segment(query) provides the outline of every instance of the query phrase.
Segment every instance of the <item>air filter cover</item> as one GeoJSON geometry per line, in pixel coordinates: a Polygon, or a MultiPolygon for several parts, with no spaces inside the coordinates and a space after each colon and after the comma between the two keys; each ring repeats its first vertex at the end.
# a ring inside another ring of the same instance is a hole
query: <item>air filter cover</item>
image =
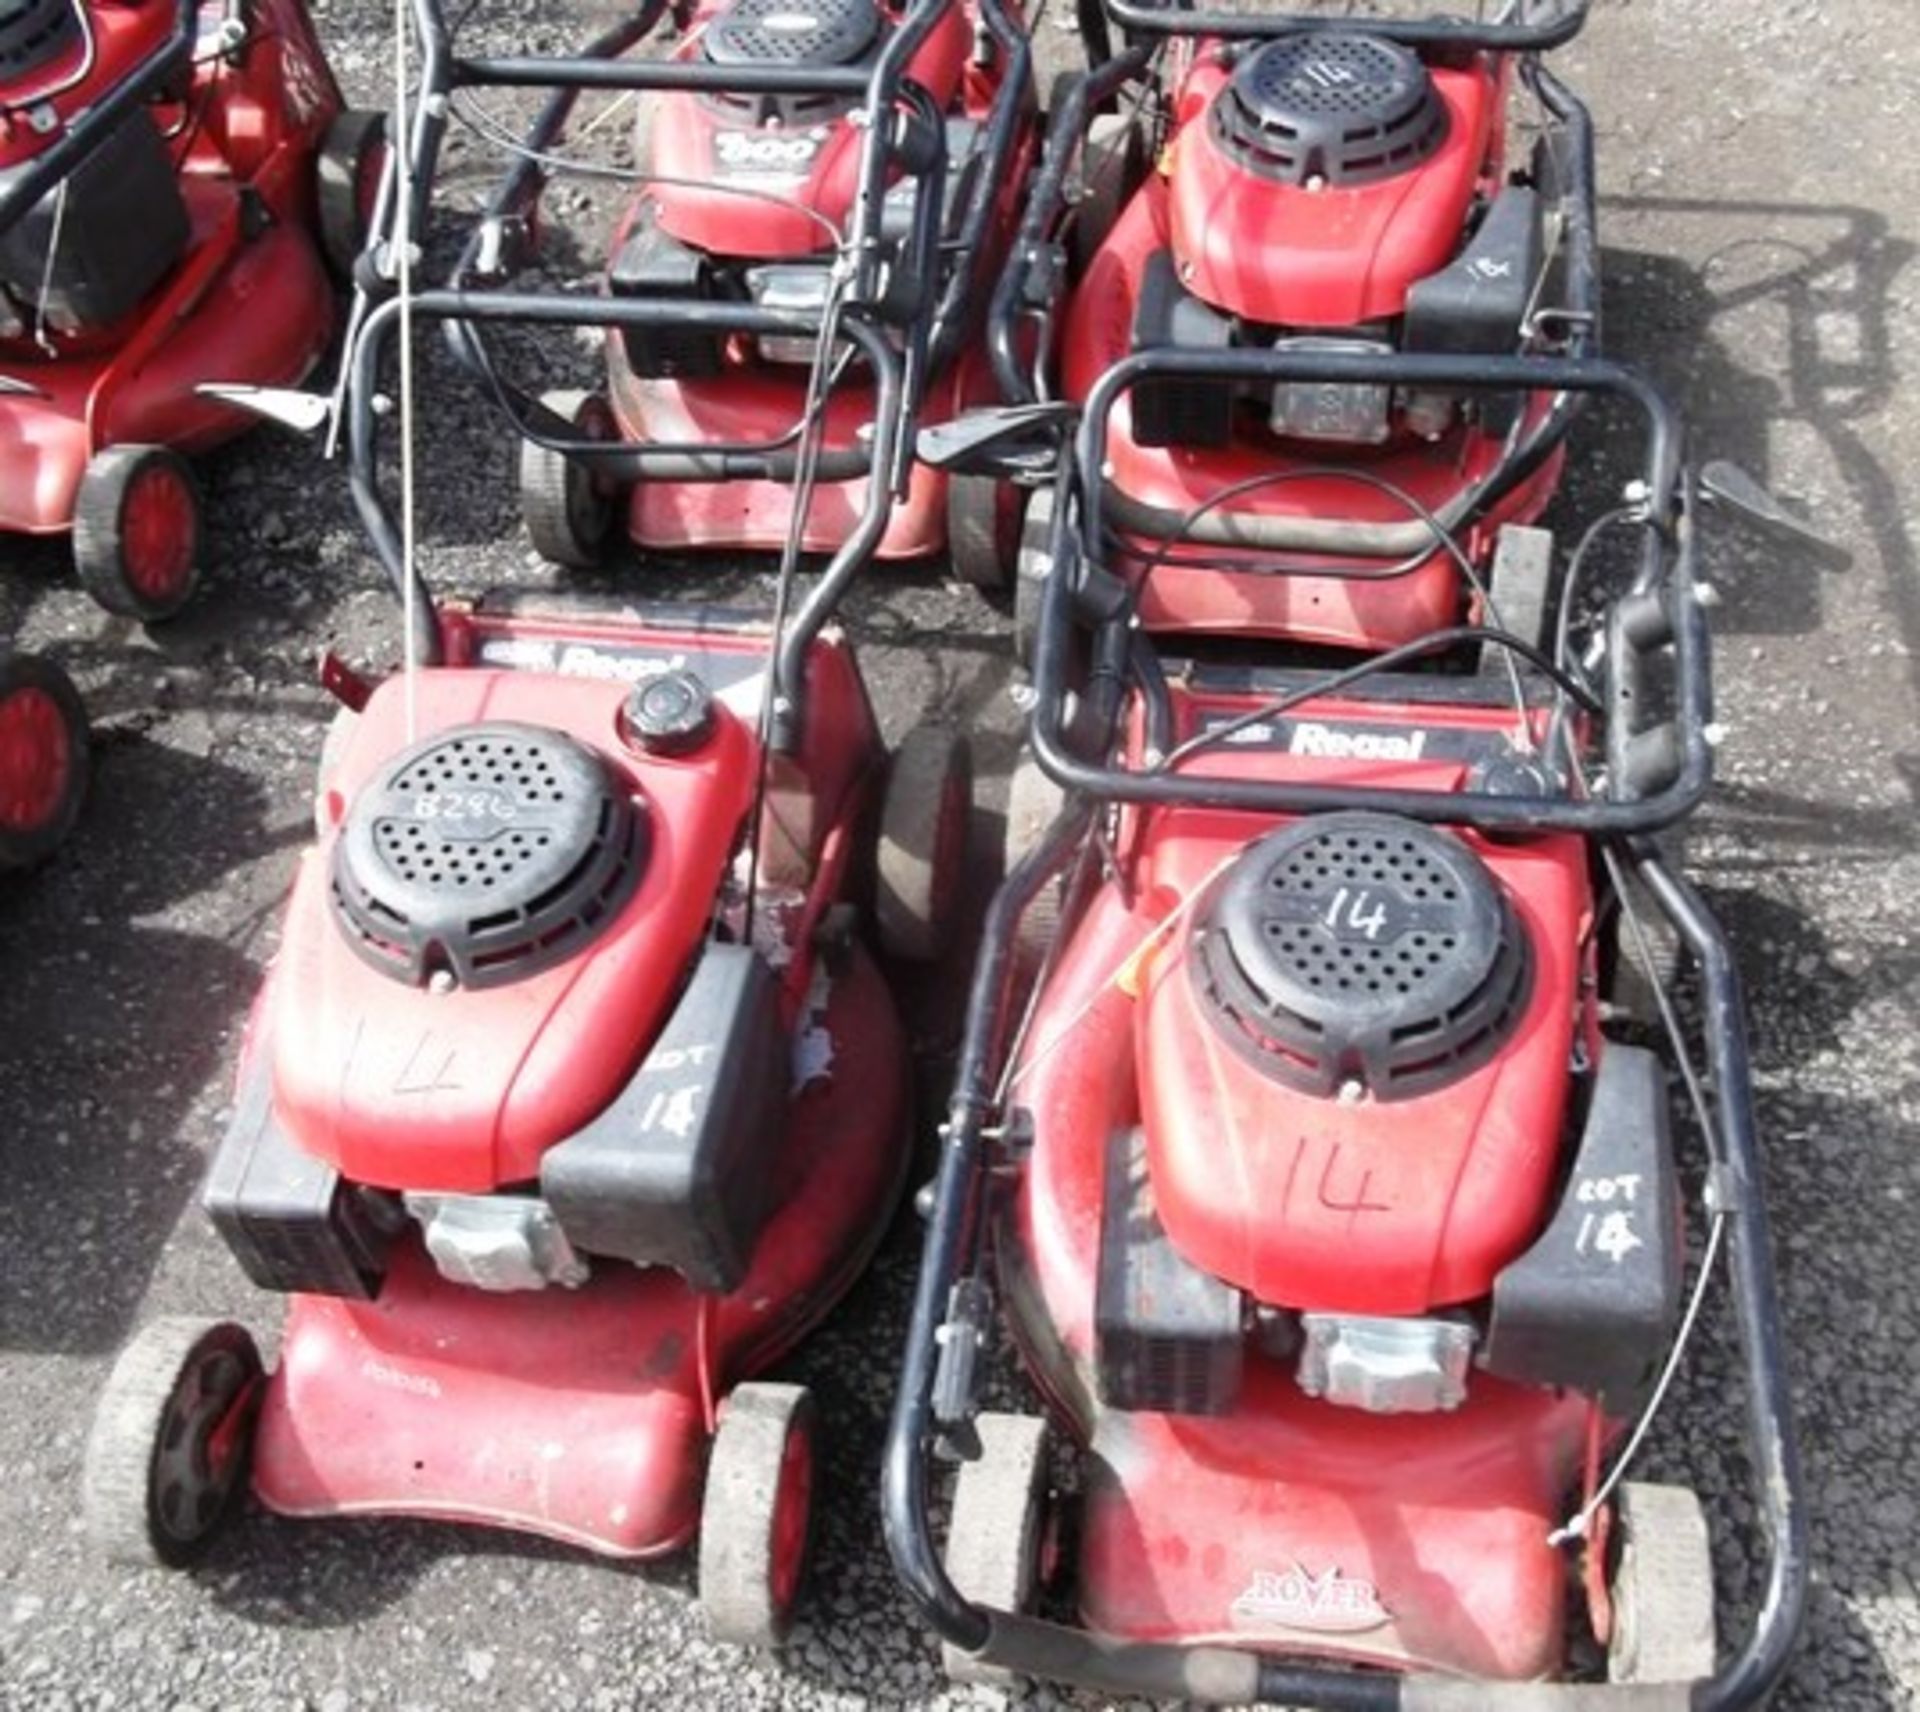
{"type": "Polygon", "coordinates": [[[81,20],[72,0],[0,0],[0,79],[16,78],[56,60],[82,41],[81,20]]]}
{"type": "Polygon", "coordinates": [[[842,66],[858,62],[873,45],[880,32],[881,16],[874,0],[738,0],[708,26],[703,42],[708,59],[719,64],[776,64],[798,66],[842,66]]]}
{"type": "Polygon", "coordinates": [[[1419,56],[1403,46],[1363,34],[1327,31],[1280,37],[1247,53],[1212,107],[1215,138],[1231,158],[1263,177],[1298,186],[1317,179],[1335,186],[1361,185],[1396,176],[1432,156],[1447,136],[1448,112],[1419,56]]]}
{"type": "Polygon", "coordinates": [[[1449,1084],[1490,1060],[1526,1010],[1531,964],[1528,943],[1507,896],[1478,856],[1450,833],[1390,815],[1347,811],[1304,819],[1252,845],[1229,872],[1193,941],[1192,966],[1205,1013],[1235,1049],[1277,1080],[1322,1095],[1355,1080],[1379,1098],[1407,1097],[1449,1084]]]}
{"type": "Polygon", "coordinates": [[[334,848],[331,894],[336,919],[357,951],[377,969],[416,984],[441,971],[468,987],[502,984],[571,957],[600,933],[631,895],[645,866],[645,822],[603,758],[561,732],[536,726],[502,722],[475,724],[436,734],[402,752],[357,794],[334,848]]]}

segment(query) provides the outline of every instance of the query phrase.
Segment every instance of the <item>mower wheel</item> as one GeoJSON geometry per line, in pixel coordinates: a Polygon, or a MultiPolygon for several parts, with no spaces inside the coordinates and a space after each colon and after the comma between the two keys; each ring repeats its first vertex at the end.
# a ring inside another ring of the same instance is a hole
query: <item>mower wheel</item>
{"type": "Polygon", "coordinates": [[[1621,1485],[1615,1497],[1618,1556],[1611,1583],[1612,1631],[1608,1648],[1608,1679],[1613,1684],[1676,1684],[1712,1677],[1716,1660],[1713,1576],[1707,1522],[1696,1494],[1684,1487],[1627,1482],[1621,1485]]]}
{"type": "Polygon", "coordinates": [[[910,732],[894,754],[883,800],[877,852],[876,921],[881,949],[892,959],[928,963],[937,961],[946,947],[960,895],[972,806],[972,758],[966,737],[926,726],[910,732]]]}
{"type": "MultiPolygon", "coordinates": [[[[944,1561],[956,1589],[969,1601],[1019,1615],[1030,1608],[1039,1586],[1046,1508],[1049,1441],[1047,1422],[1036,1417],[987,1412],[975,1420],[982,1450],[977,1460],[962,1463],[956,1483],[944,1561]]],[[[946,1643],[941,1652],[947,1676],[955,1682],[1005,1685],[1010,1675],[946,1643]]]]}
{"type": "Polygon", "coordinates": [[[202,508],[198,485],[186,461],[167,447],[129,444],[102,449],[86,466],[77,494],[72,530],[73,555],[79,580],[89,595],[106,610],[150,623],[170,618],[185,606],[197,586],[202,538],[202,508]]]}
{"type": "MultiPolygon", "coordinates": [[[[1022,751],[1010,778],[1004,845],[1004,869],[1009,873],[1033,850],[1066,804],[1066,791],[1042,770],[1030,753],[1022,751]]],[[[1054,876],[1031,898],[1014,933],[1015,964],[1025,976],[1039,971],[1059,929],[1064,898],[1065,876],[1054,876]]]]}
{"type": "MultiPolygon", "coordinates": [[[[1147,166],[1142,128],[1118,112],[1091,114],[1074,176],[1073,216],[1065,234],[1070,277],[1079,280],[1112,231],[1131,196],[1143,180],[1147,166]]],[[[1049,96],[1048,114],[1058,113],[1070,72],[1056,78],[1049,96]]]]}
{"type": "Polygon", "coordinates": [[[47,857],[71,831],[86,793],[90,754],[88,723],[80,697],[67,673],[50,661],[36,655],[0,652],[0,870],[30,867],[47,857]]]}
{"type": "Polygon", "coordinates": [[[369,240],[373,215],[389,156],[386,113],[379,111],[347,109],[336,115],[322,143],[315,163],[318,234],[323,255],[339,280],[351,281],[355,267],[369,240]]]}
{"type": "MultiPolygon", "coordinates": [[[[522,512],[533,548],[544,559],[569,569],[590,569],[598,565],[615,521],[617,494],[609,482],[559,452],[527,438],[520,448],[519,480],[522,512]]],[[[567,389],[544,394],[541,401],[548,410],[572,423],[588,439],[612,442],[618,435],[611,407],[602,395],[567,389]]]]}
{"type": "MultiPolygon", "coordinates": [[[[1623,900],[1613,919],[1604,995],[1613,1017],[1654,1030],[1664,1026],[1658,996],[1663,992],[1671,996],[1682,971],[1685,954],[1679,931],[1643,888],[1635,887],[1632,899],[1623,900]],[[1625,902],[1632,902],[1641,932],[1637,935],[1625,915],[1625,902]]],[[[1667,865],[1677,871],[1683,865],[1682,833],[1671,829],[1657,839],[1667,865]]]]}
{"type": "Polygon", "coordinates": [[[1052,566],[1050,544],[1055,508],[1054,489],[1044,486],[1031,493],[1022,521],[1015,570],[1013,609],[1014,656],[1021,665],[1030,668],[1034,654],[1045,579],[1052,566]]]}
{"type": "Polygon", "coordinates": [[[947,529],[952,572],[958,581],[988,593],[1005,589],[1014,577],[1023,537],[1022,524],[1026,493],[1014,484],[986,475],[956,474],[948,478],[947,529]]]}
{"type": "Polygon", "coordinates": [[[98,1405],[81,1472],[84,1529],[90,1544],[110,1562],[137,1567],[179,1567],[197,1557],[229,1517],[244,1482],[264,1373],[252,1335],[236,1323],[169,1317],[146,1327],[118,1358],[98,1405]]]}
{"type": "Polygon", "coordinates": [[[734,1388],[724,1400],[709,1460],[699,1539],[698,1591],[714,1636],[737,1645],[776,1646],[786,1635],[803,1577],[811,1532],[815,1462],[813,1401],[805,1386],[748,1382],[734,1388]]]}

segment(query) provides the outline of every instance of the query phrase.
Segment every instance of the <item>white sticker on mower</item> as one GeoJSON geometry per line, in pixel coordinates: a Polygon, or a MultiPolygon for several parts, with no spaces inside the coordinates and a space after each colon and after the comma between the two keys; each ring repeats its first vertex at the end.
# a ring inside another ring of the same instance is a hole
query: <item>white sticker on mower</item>
{"type": "Polygon", "coordinates": [[[665,1132],[682,1139],[691,1134],[699,1122],[702,1101],[707,1091],[705,1084],[685,1084],[675,1088],[656,1091],[650,1098],[642,1113],[638,1127],[645,1133],[665,1132]]]}
{"type": "Polygon", "coordinates": [[[724,167],[748,167],[760,169],[799,168],[806,166],[818,152],[825,133],[817,130],[810,133],[795,135],[763,136],[737,132],[721,132],[716,135],[714,144],[716,159],[724,167]]]}
{"type": "Polygon", "coordinates": [[[1234,1626],[1245,1629],[1285,1628],[1335,1634],[1358,1633],[1381,1626],[1391,1619],[1372,1581],[1344,1575],[1336,1565],[1316,1576],[1297,1562],[1285,1571],[1257,1571],[1251,1584],[1232,1602],[1230,1613],[1234,1626]]]}
{"type": "Polygon", "coordinates": [[[1384,903],[1371,901],[1375,895],[1367,888],[1355,890],[1342,885],[1337,891],[1325,916],[1326,926],[1337,934],[1361,934],[1370,941],[1377,940],[1388,923],[1388,912],[1384,903]]]}
{"type": "Polygon", "coordinates": [[[1575,1238],[1576,1255],[1600,1255],[1618,1266],[1645,1243],[1637,1228],[1636,1207],[1642,1178],[1639,1172],[1580,1177],[1573,1187],[1574,1202],[1585,1207],[1575,1238]]]}

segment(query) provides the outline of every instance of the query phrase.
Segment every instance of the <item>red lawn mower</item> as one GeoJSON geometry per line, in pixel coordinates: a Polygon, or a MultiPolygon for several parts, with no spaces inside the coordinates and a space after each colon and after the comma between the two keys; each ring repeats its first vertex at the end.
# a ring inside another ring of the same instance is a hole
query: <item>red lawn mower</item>
{"type": "Polygon", "coordinates": [[[89,772],[89,729],[84,707],[70,678],[58,665],[41,656],[8,647],[0,650],[0,870],[19,870],[39,864],[65,839],[78,817],[84,799],[89,772]]]}
{"type": "Polygon", "coordinates": [[[960,1675],[1033,1674],[1113,1694],[1340,1709],[1730,1708],[1760,1705],[1784,1669],[1807,1599],[1806,1521],[1775,1307],[1737,976],[1722,933],[1652,840],[1696,804],[1710,780],[1708,637],[1694,578],[1695,497],[1666,406],[1633,375],[1596,361],[1223,350],[1127,356],[1095,385],[1061,484],[1035,662],[1033,760],[1066,796],[1050,824],[1009,826],[1011,869],[984,936],[885,1466],[884,1517],[893,1557],[960,1675]],[[1161,658],[1120,613],[1083,638],[1070,565],[1098,549],[1112,491],[1101,480],[1124,393],[1165,381],[1325,389],[1606,391],[1636,402],[1651,423],[1643,492],[1614,523],[1639,535],[1638,572],[1581,653],[1570,612],[1551,650],[1491,628],[1450,626],[1344,670],[1161,658]],[[1723,1249],[1745,1364],[1754,1508],[1770,1543],[1756,1624],[1719,1663],[1706,1517],[1691,1490],[1623,1479],[1667,1388],[1723,1249]],[[978,1411],[994,1302],[1081,1471],[1077,1530],[1054,1499],[1048,1421],[978,1411]],[[1705,1026],[1690,1040],[1663,985],[1643,1028],[1609,1005],[1627,959],[1656,953],[1662,925],[1697,961],[1705,1026]],[[1705,1177],[1692,1206],[1669,1124],[1673,1067],[1702,1136],[1705,1177]],[[960,1462],[943,1553],[935,1547],[929,1499],[936,1457],[960,1462]],[[1424,669],[1466,643],[1507,657],[1502,675],[1424,669]],[[1057,924],[1037,961],[1021,926],[1037,909],[1057,924]],[[1694,1283],[1683,1291],[1689,1217],[1705,1231],[1694,1283]],[[1111,720],[1112,745],[1094,741],[1076,698],[1111,720]]]}
{"type": "Polygon", "coordinates": [[[831,552],[865,509],[869,481],[887,483],[896,497],[875,557],[900,560],[950,550],[960,576],[1002,577],[994,532],[1005,506],[995,483],[917,467],[904,440],[894,469],[875,468],[870,425],[878,405],[875,377],[856,354],[820,377],[817,337],[748,337],[699,320],[702,310],[738,304],[802,313],[819,325],[845,304],[861,305],[886,329],[903,368],[905,404],[913,421],[938,421],[995,396],[980,337],[987,282],[1004,257],[1039,138],[1030,46],[1016,7],[1000,1],[728,0],[690,15],[652,3],[573,59],[490,60],[459,57],[432,7],[423,9],[421,32],[436,41],[427,79],[455,118],[477,119],[461,91],[533,80],[557,86],[461,264],[455,283],[501,284],[528,258],[545,178],[568,164],[554,152],[581,89],[647,90],[636,137],[635,195],[618,222],[605,283],[610,300],[682,306],[684,318],[609,327],[607,391],[533,396],[504,381],[470,328],[456,346],[523,435],[520,495],[535,549],[562,566],[594,565],[619,525],[643,549],[712,548],[831,552]],[[667,17],[687,27],[663,58],[631,58],[667,17]]]}
{"type": "MultiPolygon", "coordinates": [[[[1085,400],[1103,372],[1131,353],[1150,350],[1585,355],[1597,349],[1598,286],[1590,119],[1538,56],[1579,31],[1585,4],[1507,9],[1502,22],[1195,10],[1121,0],[1081,7],[1095,69],[1065,83],[1051,114],[1045,162],[989,317],[995,365],[1007,401],[1085,400]],[[1518,85],[1532,94],[1534,141],[1524,148],[1509,112],[1518,85]],[[1133,45],[1104,54],[1109,14],[1133,45]]],[[[1149,630],[1270,637],[1351,649],[1385,649],[1483,610],[1489,587],[1508,618],[1543,602],[1548,543],[1526,531],[1554,493],[1574,404],[1536,386],[1506,396],[1365,386],[1343,389],[1176,379],[1140,387],[1120,406],[1108,447],[1105,559],[1149,630]]],[[[1020,550],[1027,641],[1048,531],[1044,487],[1020,550]]]]}
{"type": "MultiPolygon", "coordinates": [[[[884,484],[791,617],[508,599],[437,611],[406,565],[373,472],[378,354],[398,316],[602,324],[604,300],[442,291],[389,299],[366,316],[349,393],[354,494],[408,607],[421,663],[371,689],[336,673],[347,709],[320,769],[317,839],[295,881],[281,951],[248,1031],[235,1117],[206,1184],[208,1210],[251,1279],[292,1298],[273,1373],[239,1326],[163,1321],[131,1345],[110,1379],[87,1455],[84,1502],[91,1536],[116,1559],[178,1564],[202,1548],[243,1486],[284,1516],[394,1514],[492,1524],[635,1560],[698,1542],[701,1601],[723,1637],[769,1643],[783,1632],[800,1582],[816,1475],[810,1394],[760,1378],[849,1288],[885,1229],[910,1156],[906,1045],[864,928],[897,957],[937,956],[955,897],[971,797],[966,744],[924,728],[887,756],[849,644],[827,620],[886,525],[884,484]]],[[[884,468],[902,428],[901,370],[883,333],[851,313],[835,326],[876,376],[875,456],[884,468]]],[[[798,336],[796,316],[747,304],[712,311],[744,337],[798,336]]],[[[675,313],[640,299],[614,312],[653,330],[675,313]]]]}
{"type": "Polygon", "coordinates": [[[382,117],[345,110],[302,0],[11,0],[0,14],[0,530],[33,535],[70,534],[82,586],[108,610],[151,622],[178,612],[196,586],[203,528],[200,494],[185,457],[243,433],[254,419],[203,386],[293,386],[307,375],[331,338],[335,308],[329,265],[344,277],[358,253],[385,159],[382,117]]]}

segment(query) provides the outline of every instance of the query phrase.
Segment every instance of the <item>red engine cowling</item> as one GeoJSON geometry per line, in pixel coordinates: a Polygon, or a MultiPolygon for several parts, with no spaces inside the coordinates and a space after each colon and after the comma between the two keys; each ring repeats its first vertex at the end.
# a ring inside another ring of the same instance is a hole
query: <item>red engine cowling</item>
{"type": "Polygon", "coordinates": [[[1502,168],[1504,74],[1491,56],[1477,56],[1460,68],[1424,66],[1415,54],[1373,37],[1331,34],[1284,37],[1229,59],[1228,49],[1204,54],[1180,91],[1168,177],[1167,229],[1183,285],[1220,310],[1274,327],[1347,329],[1402,313],[1410,286],[1444,266],[1458,249],[1475,196],[1497,186],[1502,168]]]}
{"type": "Polygon", "coordinates": [[[621,737],[622,683],[469,668],[422,672],[416,680],[418,742],[406,743],[406,686],[391,679],[373,694],[333,775],[329,805],[355,804],[303,859],[267,1004],[276,1113],[300,1147],[362,1185],[405,1190],[481,1193],[536,1178],[543,1154],[599,1113],[629,1077],[679,990],[750,803],[753,737],[737,717],[718,705],[702,742],[680,754],[637,754],[621,737]],[[570,918],[541,913],[545,901],[512,899],[518,862],[536,862],[577,831],[582,849],[615,836],[600,825],[572,826],[550,752],[555,744],[603,771],[607,801],[629,804],[633,829],[620,850],[590,854],[590,892],[570,918]],[[459,890],[472,943],[456,981],[409,963],[392,902],[345,869],[341,847],[359,835],[389,884],[459,890]],[[467,741],[466,762],[453,755],[454,775],[413,781],[395,763],[436,738],[467,741]],[[382,790],[408,799],[389,819],[363,813],[361,798],[382,790]],[[529,803],[551,814],[537,825],[511,826],[529,803]],[[519,959],[509,980],[485,978],[503,955],[519,959]],[[482,838],[472,826],[492,814],[506,829],[482,838]],[[477,755],[505,732],[528,741],[477,755]]]}
{"type": "MultiPolygon", "coordinates": [[[[640,157],[660,178],[648,194],[659,228],[681,244],[726,257],[773,259],[812,255],[832,248],[834,230],[843,229],[854,202],[864,132],[847,121],[859,99],[832,95],[747,95],[671,92],[643,104],[638,139],[640,157]]],[[[736,0],[698,22],[677,57],[716,65],[863,66],[872,63],[897,19],[897,10],[872,0],[736,0]]],[[[907,74],[944,112],[958,93],[972,39],[963,9],[946,10],[912,61],[907,74]]]]}
{"type": "Polygon", "coordinates": [[[1578,842],[1555,838],[1501,846],[1379,815],[1343,814],[1304,820],[1247,846],[1208,887],[1222,847],[1180,842],[1162,848],[1156,871],[1207,894],[1156,957],[1136,1014],[1136,1059],[1154,1202],[1169,1238],[1191,1264],[1276,1307],[1377,1315],[1412,1315],[1485,1297],[1496,1274],[1538,1234],[1560,1166],[1587,879],[1578,842]]]}

